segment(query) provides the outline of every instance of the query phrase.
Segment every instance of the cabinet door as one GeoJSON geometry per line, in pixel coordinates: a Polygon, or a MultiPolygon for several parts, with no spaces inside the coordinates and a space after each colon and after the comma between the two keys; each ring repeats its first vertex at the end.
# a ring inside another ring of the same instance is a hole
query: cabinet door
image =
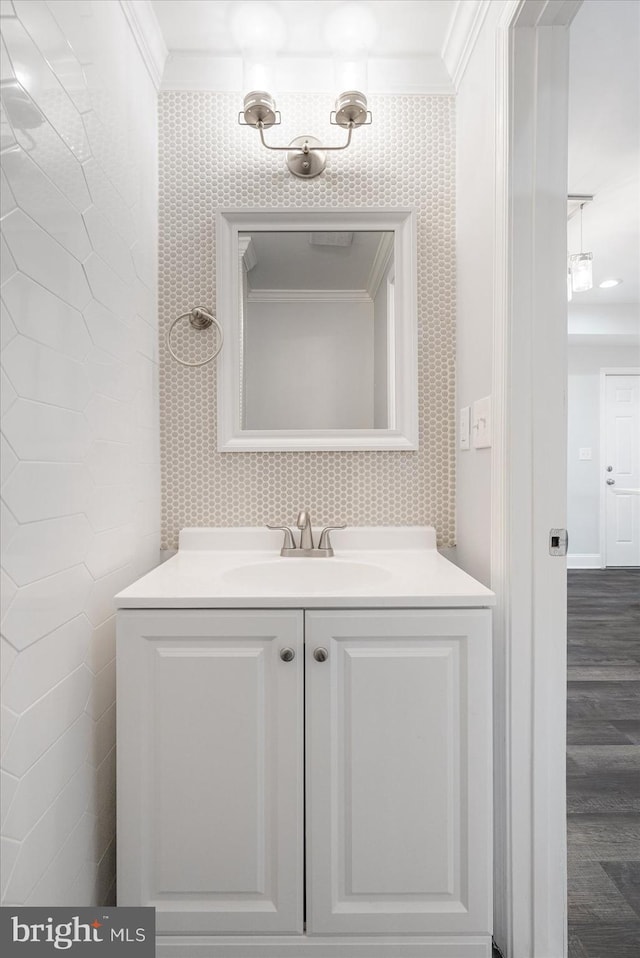
{"type": "Polygon", "coordinates": [[[118,904],[156,906],[159,933],[302,932],[303,923],[303,680],[302,612],[294,611],[169,611],[122,611],[118,618],[118,904]],[[296,653],[292,661],[284,661],[279,653],[287,646],[296,653]]]}
{"type": "Polygon", "coordinates": [[[349,933],[489,933],[491,928],[492,848],[491,689],[490,612],[482,610],[431,611],[309,612],[306,617],[307,759],[307,927],[310,934],[349,933]],[[313,654],[319,647],[328,651],[327,661],[317,661],[313,654]]]}

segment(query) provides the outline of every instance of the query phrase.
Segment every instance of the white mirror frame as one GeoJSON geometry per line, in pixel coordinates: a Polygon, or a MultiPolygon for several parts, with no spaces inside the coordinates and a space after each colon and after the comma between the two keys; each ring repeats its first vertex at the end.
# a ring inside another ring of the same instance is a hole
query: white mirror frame
{"type": "Polygon", "coordinates": [[[216,215],[217,273],[217,318],[224,330],[224,347],[221,351],[217,370],[218,448],[219,452],[248,451],[416,450],[418,446],[417,323],[417,265],[415,213],[413,209],[266,209],[250,210],[222,209],[216,215]],[[389,350],[392,357],[389,370],[389,389],[395,399],[390,404],[393,427],[386,429],[249,430],[241,426],[241,334],[242,282],[240,233],[259,231],[394,231],[395,279],[393,348],[389,350]]]}

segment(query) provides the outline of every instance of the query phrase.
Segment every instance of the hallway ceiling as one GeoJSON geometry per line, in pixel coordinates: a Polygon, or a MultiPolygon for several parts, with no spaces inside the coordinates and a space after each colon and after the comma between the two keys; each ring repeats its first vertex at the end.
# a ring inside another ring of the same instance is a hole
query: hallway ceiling
{"type": "MultiPolygon", "coordinates": [[[[571,306],[638,303],[640,298],[640,4],[635,0],[586,0],[572,23],[570,35],[569,194],[594,194],[595,200],[583,209],[584,250],[593,252],[594,289],[574,295],[571,306]],[[596,284],[608,277],[624,279],[619,287],[603,290],[596,284]]],[[[580,216],[576,215],[570,220],[568,230],[570,252],[578,252],[580,243],[580,216]]]]}

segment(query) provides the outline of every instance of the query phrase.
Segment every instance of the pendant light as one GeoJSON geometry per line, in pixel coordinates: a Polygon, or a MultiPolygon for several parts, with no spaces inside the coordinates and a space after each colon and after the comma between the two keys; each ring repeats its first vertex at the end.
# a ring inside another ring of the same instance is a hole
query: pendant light
{"type": "Polygon", "coordinates": [[[580,253],[569,255],[569,270],[571,277],[571,288],[573,292],[581,292],[589,290],[593,287],[593,252],[584,252],[583,241],[583,210],[585,203],[580,203],[580,253]]]}

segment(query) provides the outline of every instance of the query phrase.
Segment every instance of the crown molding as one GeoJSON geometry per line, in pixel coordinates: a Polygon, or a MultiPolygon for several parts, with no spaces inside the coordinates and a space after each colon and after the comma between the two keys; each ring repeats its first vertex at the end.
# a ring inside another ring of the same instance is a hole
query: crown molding
{"type": "Polygon", "coordinates": [[[471,56],[492,0],[458,0],[442,50],[442,58],[453,83],[454,88],[457,91],[471,56]]]}
{"type": "Polygon", "coordinates": [[[238,236],[238,249],[246,272],[249,273],[257,264],[258,260],[252,236],[238,236]]]}
{"type": "Polygon", "coordinates": [[[637,334],[609,333],[611,334],[589,333],[573,333],[569,332],[567,337],[569,347],[576,346],[586,346],[598,348],[604,346],[625,347],[625,353],[627,353],[627,347],[634,347],[638,348],[638,338],[637,334]]]}
{"type": "Polygon", "coordinates": [[[366,290],[371,300],[375,300],[380,284],[390,262],[394,251],[394,234],[391,232],[386,232],[382,234],[366,284],[366,290]]]}
{"type": "Polygon", "coordinates": [[[564,27],[569,26],[582,5],[583,0],[538,0],[534,3],[527,2],[521,3],[513,22],[513,26],[519,28],[553,26],[559,26],[564,27]]]}
{"type": "Polygon", "coordinates": [[[325,303],[329,302],[360,303],[372,303],[367,290],[346,290],[279,289],[249,288],[247,297],[249,302],[262,303],[325,303]]]}
{"type": "MultiPolygon", "coordinates": [[[[368,95],[387,94],[412,94],[453,95],[455,91],[442,59],[438,56],[392,58],[370,57],[368,68],[368,95]]],[[[213,56],[198,52],[171,50],[162,79],[162,91],[199,91],[239,93],[242,89],[242,58],[238,56],[213,56]]],[[[281,93],[313,93],[330,94],[334,100],[337,92],[333,84],[334,66],[332,59],[321,57],[280,57],[276,63],[273,87],[281,93]]]]}
{"type": "Polygon", "coordinates": [[[168,52],[151,0],[120,0],[120,4],[143,61],[156,90],[160,90],[165,64],[168,57],[168,52]]]}

